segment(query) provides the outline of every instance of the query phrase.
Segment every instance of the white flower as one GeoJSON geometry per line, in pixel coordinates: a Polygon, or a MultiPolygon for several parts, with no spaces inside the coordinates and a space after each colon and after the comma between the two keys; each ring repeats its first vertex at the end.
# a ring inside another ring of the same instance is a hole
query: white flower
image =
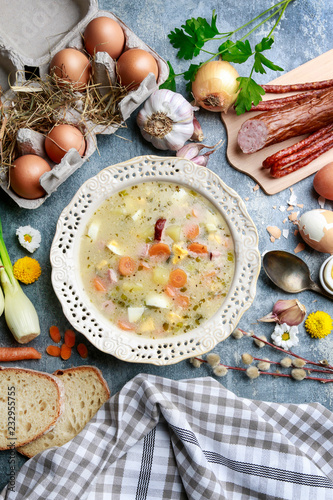
{"type": "Polygon", "coordinates": [[[274,344],[285,349],[289,349],[292,347],[297,345],[299,341],[297,336],[298,330],[297,326],[290,326],[285,323],[281,325],[277,324],[271,337],[274,344]]]}
{"type": "Polygon", "coordinates": [[[18,236],[19,242],[25,249],[32,253],[40,246],[41,239],[41,235],[39,231],[35,229],[30,226],[19,227],[16,231],[16,235],[18,236]]]}

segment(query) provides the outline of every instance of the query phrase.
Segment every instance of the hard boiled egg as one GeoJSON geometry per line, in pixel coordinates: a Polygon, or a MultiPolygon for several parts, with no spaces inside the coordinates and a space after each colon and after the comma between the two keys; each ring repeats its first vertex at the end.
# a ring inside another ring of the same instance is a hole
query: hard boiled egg
{"type": "Polygon", "coordinates": [[[299,231],[302,237],[307,244],[319,252],[328,253],[333,254],[333,211],[321,209],[316,209],[307,212],[302,215],[299,220],[299,231]]]}
{"type": "Polygon", "coordinates": [[[322,275],[324,282],[326,285],[330,290],[333,294],[333,258],[331,258],[327,260],[325,265],[323,269],[323,273],[322,275]]]}

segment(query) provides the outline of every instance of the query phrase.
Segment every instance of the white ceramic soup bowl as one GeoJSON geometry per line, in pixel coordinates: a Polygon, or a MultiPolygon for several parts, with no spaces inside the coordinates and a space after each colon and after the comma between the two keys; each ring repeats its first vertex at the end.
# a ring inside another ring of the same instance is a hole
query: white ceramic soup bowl
{"type": "Polygon", "coordinates": [[[127,362],[152,363],[158,365],[166,365],[175,363],[190,357],[201,355],[211,350],[220,342],[226,339],[236,327],[242,315],[251,305],[255,296],[257,279],[260,269],[260,254],[258,248],[258,235],[254,224],[249,216],[244,203],[236,192],[224,184],[218,176],[205,167],[198,166],[190,161],[175,157],[142,156],[104,169],[83,184],[59,218],[54,239],[51,248],[52,282],[55,292],[61,303],[65,316],[75,329],[85,335],[88,340],[100,350],[127,362]],[[210,201],[223,216],[229,227],[234,242],[235,268],[233,279],[226,297],[217,312],[209,319],[193,330],[164,338],[152,339],[121,330],[98,311],[84,290],[80,274],[79,254],[81,238],[87,224],[97,207],[107,198],[113,194],[136,184],[155,180],[159,182],[164,181],[184,186],[196,191],[210,201]]]}

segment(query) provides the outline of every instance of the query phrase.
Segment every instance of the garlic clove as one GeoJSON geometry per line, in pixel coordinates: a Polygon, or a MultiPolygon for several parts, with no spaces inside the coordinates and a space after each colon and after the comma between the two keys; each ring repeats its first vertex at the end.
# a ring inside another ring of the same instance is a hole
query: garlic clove
{"type": "Polygon", "coordinates": [[[274,304],[272,312],[261,318],[257,321],[266,322],[275,322],[281,324],[285,323],[290,326],[295,326],[300,324],[304,319],[306,314],[306,310],[305,306],[300,303],[297,299],[291,299],[289,300],[279,300],[274,304]]]}
{"type": "Polygon", "coordinates": [[[204,135],[200,124],[196,117],[194,115],[193,120],[194,131],[192,136],[190,139],[191,141],[195,141],[202,142],[204,138],[204,135]]]}

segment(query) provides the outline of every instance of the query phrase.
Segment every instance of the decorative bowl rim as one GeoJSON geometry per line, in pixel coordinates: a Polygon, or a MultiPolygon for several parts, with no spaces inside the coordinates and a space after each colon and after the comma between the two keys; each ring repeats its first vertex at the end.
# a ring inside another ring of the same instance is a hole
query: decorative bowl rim
{"type": "Polygon", "coordinates": [[[107,167],[83,183],[68,205],[63,210],[59,217],[50,252],[50,258],[52,270],[51,279],[54,290],[62,306],[64,314],[73,327],[84,335],[95,347],[124,361],[160,365],[173,364],[185,359],[203,354],[211,350],[220,342],[226,339],[236,327],[242,315],[251,305],[255,297],[257,280],[261,264],[261,259],[258,247],[258,233],[242,199],[233,189],[229,187],[213,172],[188,160],[176,157],[140,156],[118,164],[107,167]],[[84,291],[79,272],[78,257],[81,235],[94,210],[107,198],[113,194],[135,184],[155,180],[161,182],[170,182],[190,188],[207,198],[223,216],[228,225],[234,242],[235,260],[235,268],[233,280],[224,302],[215,314],[196,329],[170,337],[151,339],[121,330],[98,312],[84,291]]]}

